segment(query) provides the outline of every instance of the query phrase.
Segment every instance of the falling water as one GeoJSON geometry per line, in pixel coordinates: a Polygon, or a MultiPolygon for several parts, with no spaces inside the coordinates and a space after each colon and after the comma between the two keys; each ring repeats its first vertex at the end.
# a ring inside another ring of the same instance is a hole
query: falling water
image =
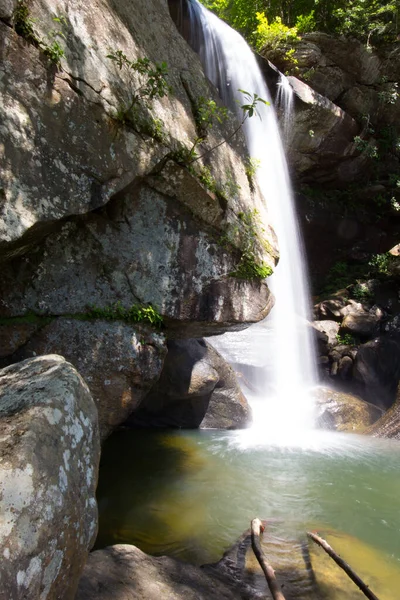
{"type": "MultiPolygon", "coordinates": [[[[271,106],[257,105],[261,118],[253,117],[246,120],[243,127],[250,156],[260,161],[260,167],[257,171],[257,179],[266,202],[269,216],[278,237],[281,258],[275,273],[268,281],[277,301],[270,316],[264,324],[263,347],[256,350],[265,356],[266,374],[264,382],[264,396],[270,396],[265,416],[268,423],[280,423],[287,431],[291,421],[294,429],[309,421],[312,403],[308,391],[317,379],[311,337],[307,323],[309,312],[308,301],[309,293],[301,238],[298,227],[285,157],[281,141],[275,112],[271,102],[271,106]]],[[[248,91],[270,101],[270,95],[252,51],[240,35],[203,6],[196,0],[189,0],[188,9],[193,31],[197,37],[191,41],[202,61],[206,74],[218,89],[223,101],[241,116],[240,104],[247,102],[238,89],[248,91]]],[[[258,336],[253,335],[252,340],[253,345],[258,336]]]]}
{"type": "Polygon", "coordinates": [[[286,142],[289,135],[293,117],[293,103],[294,95],[293,90],[286,76],[281,73],[277,86],[277,91],[276,104],[280,118],[280,122],[282,125],[282,132],[286,142]]]}

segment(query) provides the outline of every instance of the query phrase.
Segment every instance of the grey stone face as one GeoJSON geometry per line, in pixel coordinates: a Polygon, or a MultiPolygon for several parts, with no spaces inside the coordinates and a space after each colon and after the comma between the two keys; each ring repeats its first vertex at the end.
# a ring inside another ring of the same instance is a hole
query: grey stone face
{"type": "Polygon", "coordinates": [[[0,435],[2,442],[0,450],[0,496],[2,511],[0,526],[0,578],[3,598],[32,599],[62,598],[72,600],[88,552],[94,542],[97,530],[97,507],[95,497],[100,450],[96,408],[87,386],[75,369],[60,356],[51,355],[21,362],[0,371],[0,435]]]}
{"type": "Polygon", "coordinates": [[[166,351],[164,336],[143,325],[134,326],[121,322],[112,322],[101,320],[87,321],[59,318],[43,328],[17,353],[16,358],[23,359],[33,356],[57,352],[63,355],[65,359],[72,363],[86,381],[98,409],[100,436],[102,441],[137,408],[151,387],[159,379],[166,351]]]}
{"type": "Polygon", "coordinates": [[[0,0],[0,18],[6,20],[4,21],[9,21],[11,18],[14,10],[17,3],[17,0],[0,0]]]}
{"type": "Polygon", "coordinates": [[[234,429],[247,427],[251,421],[251,409],[238,384],[234,371],[217,351],[204,339],[189,339],[187,340],[168,340],[168,352],[160,378],[136,412],[131,415],[128,422],[135,426],[154,427],[201,428],[234,429]]]}

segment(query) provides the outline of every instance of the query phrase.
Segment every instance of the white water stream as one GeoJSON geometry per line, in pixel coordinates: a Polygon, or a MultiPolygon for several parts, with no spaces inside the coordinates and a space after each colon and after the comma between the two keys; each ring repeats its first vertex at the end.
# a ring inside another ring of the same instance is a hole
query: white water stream
{"type": "MultiPolygon", "coordinates": [[[[309,296],[304,256],[287,168],[276,116],[267,87],[252,51],[240,35],[203,6],[196,0],[189,0],[189,12],[193,30],[202,31],[202,35],[197,35],[197,47],[201,39],[198,50],[207,76],[218,89],[223,101],[242,117],[240,105],[249,102],[238,90],[245,90],[271,102],[269,106],[259,103],[257,107],[261,117],[248,118],[243,127],[250,156],[261,162],[256,175],[265,200],[269,218],[278,236],[280,259],[278,267],[268,283],[275,296],[276,302],[270,316],[260,325],[252,327],[240,335],[242,342],[242,354],[246,352],[245,346],[258,357],[258,361],[264,368],[262,402],[255,402],[252,408],[264,414],[255,414],[255,422],[271,425],[273,430],[295,430],[309,426],[312,419],[312,402],[309,390],[316,383],[316,372],[313,348],[307,320],[309,316],[309,296]]],[[[236,362],[246,362],[234,356],[235,338],[238,334],[226,334],[210,340],[227,359],[236,362]]]]}

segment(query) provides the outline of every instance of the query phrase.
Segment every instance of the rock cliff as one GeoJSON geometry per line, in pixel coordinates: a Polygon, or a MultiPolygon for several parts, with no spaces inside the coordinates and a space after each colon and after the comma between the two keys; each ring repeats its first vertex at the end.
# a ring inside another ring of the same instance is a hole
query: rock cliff
{"type": "Polygon", "coordinates": [[[267,315],[274,301],[262,276],[271,272],[278,258],[274,233],[268,221],[264,199],[245,171],[246,152],[243,138],[232,113],[221,123],[206,112],[208,107],[221,107],[217,94],[203,74],[199,60],[176,30],[164,1],[141,2],[24,0],[2,4],[0,15],[1,176],[0,187],[0,330],[2,366],[43,352],[62,353],[85,375],[98,405],[103,438],[139,404],[153,382],[159,377],[166,350],[162,335],[154,333],[154,326],[163,323],[169,337],[190,338],[245,327],[267,315]],[[119,417],[110,410],[110,389],[121,409],[119,417]]]}

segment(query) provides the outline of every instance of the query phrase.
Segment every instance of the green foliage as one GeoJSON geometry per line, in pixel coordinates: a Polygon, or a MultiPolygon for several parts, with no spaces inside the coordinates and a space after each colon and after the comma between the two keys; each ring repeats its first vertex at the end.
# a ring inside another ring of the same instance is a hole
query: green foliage
{"type": "Polygon", "coordinates": [[[222,196],[225,198],[233,197],[237,196],[238,192],[240,191],[241,187],[235,180],[234,172],[230,171],[226,173],[226,179],[222,184],[219,191],[221,193],[222,191],[222,196]]]}
{"type": "Polygon", "coordinates": [[[295,26],[298,34],[303,34],[314,31],[316,28],[315,10],[313,9],[308,14],[304,15],[302,14],[298,15],[295,26]]]}
{"type": "Polygon", "coordinates": [[[111,51],[106,57],[115,62],[119,70],[125,69],[130,70],[142,76],[141,84],[135,91],[133,95],[134,103],[139,102],[139,100],[147,99],[152,100],[156,98],[162,98],[172,91],[166,80],[168,72],[167,64],[165,62],[152,64],[150,60],[146,57],[138,59],[134,61],[129,60],[122,50],[111,51]]]}
{"type": "Polygon", "coordinates": [[[15,28],[16,33],[25,39],[30,43],[36,46],[39,46],[39,39],[34,29],[35,20],[31,18],[29,8],[25,0],[19,0],[14,11],[13,16],[14,30],[15,28]]]}
{"type": "Polygon", "coordinates": [[[325,280],[321,293],[324,295],[343,289],[348,288],[352,297],[361,302],[367,302],[374,296],[365,282],[371,279],[387,280],[393,278],[395,272],[394,268],[397,263],[396,257],[388,253],[384,253],[371,256],[368,262],[351,264],[343,261],[336,262],[330,270],[325,280]]]}
{"type": "MultiPolygon", "coordinates": [[[[34,28],[36,20],[31,18],[29,9],[26,0],[19,0],[13,14],[13,20],[16,33],[25,39],[31,44],[40,49],[47,58],[55,65],[59,67],[61,59],[65,56],[64,50],[56,38],[58,37],[65,38],[64,34],[61,28],[51,29],[48,34],[48,39],[41,38],[36,32],[34,28]]],[[[60,26],[66,25],[66,19],[62,16],[54,16],[53,21],[60,26]]]]}
{"type": "Polygon", "coordinates": [[[349,333],[341,334],[338,333],[336,336],[336,339],[340,346],[341,345],[355,345],[356,341],[354,337],[350,334],[349,333]]]}
{"type": "Polygon", "coordinates": [[[378,276],[381,275],[390,275],[390,266],[393,259],[392,255],[388,253],[381,254],[373,255],[369,262],[368,261],[368,266],[371,267],[371,272],[378,276]]]}
{"type": "Polygon", "coordinates": [[[220,106],[212,99],[207,99],[202,96],[200,96],[197,101],[194,114],[196,125],[201,135],[205,137],[208,130],[212,127],[215,122],[222,123],[227,119],[228,111],[226,107],[220,106]]]}
{"type": "Polygon", "coordinates": [[[220,241],[220,245],[232,245],[241,248],[241,257],[236,269],[230,275],[237,278],[250,280],[255,279],[261,280],[272,275],[272,268],[259,259],[259,247],[264,244],[261,238],[264,231],[260,224],[259,212],[255,209],[253,211],[239,212],[237,222],[229,224],[225,235],[220,241]]]}
{"type": "Polygon", "coordinates": [[[255,177],[257,171],[261,164],[260,160],[256,158],[248,157],[245,164],[245,171],[248,178],[251,179],[255,177]]]}
{"type": "Polygon", "coordinates": [[[378,149],[377,145],[373,143],[369,140],[363,139],[360,135],[356,135],[353,140],[357,150],[362,153],[366,155],[367,157],[376,159],[379,158],[378,149]]]}
{"type": "MultiPolygon", "coordinates": [[[[257,0],[201,0],[205,5],[230,24],[234,28],[241,32],[252,45],[259,48],[263,45],[259,37],[260,33],[274,40],[274,32],[270,28],[276,29],[278,35],[281,26],[296,30],[296,34],[303,34],[315,30],[355,36],[369,44],[373,38],[374,43],[390,41],[395,41],[399,32],[400,14],[399,1],[386,2],[377,0],[311,0],[298,0],[291,2],[284,0],[268,0],[268,2],[257,0]],[[266,22],[257,17],[257,13],[265,15],[266,22]],[[256,31],[261,24],[261,32],[256,31]]],[[[286,42],[284,34],[278,44],[286,42]]]]}
{"type": "MultiPolygon", "coordinates": [[[[258,104],[261,103],[268,106],[270,103],[259,96],[255,93],[253,94],[240,89],[239,91],[244,95],[246,104],[241,104],[241,108],[243,112],[241,122],[231,135],[215,146],[207,150],[200,155],[196,152],[198,144],[204,141],[204,135],[196,139],[190,149],[181,144],[179,148],[171,154],[171,158],[182,164],[189,165],[201,159],[212,152],[219,147],[233,138],[241,128],[247,119],[255,115],[261,117],[258,111],[258,104]]],[[[208,128],[212,125],[212,121],[215,117],[221,122],[227,115],[227,111],[217,106],[215,102],[211,100],[200,104],[203,110],[199,111],[204,123],[208,128]]]]}
{"type": "MultiPolygon", "coordinates": [[[[180,142],[177,143],[177,148],[170,153],[170,158],[179,164],[187,167],[191,172],[190,166],[198,157],[196,150],[197,145],[201,140],[201,138],[197,138],[191,148],[189,148],[184,144],[180,142]]],[[[195,171],[192,172],[195,174],[195,171]]]]}
{"type": "Polygon", "coordinates": [[[290,42],[292,43],[298,40],[297,29],[296,27],[288,27],[282,23],[281,17],[276,16],[274,21],[270,23],[264,12],[256,12],[257,27],[254,33],[254,44],[257,49],[265,48],[272,50],[277,48],[290,42]]]}
{"type": "Polygon", "coordinates": [[[135,74],[138,81],[137,86],[131,93],[130,97],[127,103],[121,104],[117,109],[113,116],[118,123],[131,125],[138,131],[142,131],[146,133],[143,128],[155,131],[156,136],[164,137],[162,134],[162,124],[157,124],[155,119],[150,122],[146,123],[140,115],[140,108],[149,106],[152,100],[164,97],[172,91],[166,79],[168,72],[167,64],[165,62],[153,64],[147,57],[141,58],[134,61],[129,60],[122,50],[118,50],[108,53],[107,58],[113,61],[119,70],[123,70],[130,74],[135,74]]]}
{"type": "Polygon", "coordinates": [[[210,169],[206,166],[203,166],[198,169],[198,171],[194,173],[196,174],[200,182],[209,190],[214,193],[218,193],[218,186],[214,178],[211,173],[210,169]]]}
{"type": "Polygon", "coordinates": [[[390,84],[389,83],[386,90],[382,90],[378,92],[378,96],[381,102],[385,104],[390,104],[395,105],[400,96],[398,89],[398,82],[394,82],[390,84]]]}
{"type": "Polygon", "coordinates": [[[246,174],[249,184],[251,190],[254,191],[254,180],[257,170],[260,166],[262,162],[258,159],[250,157],[248,157],[245,163],[245,170],[246,174]]]}
{"type": "Polygon", "coordinates": [[[115,305],[103,307],[90,306],[86,316],[93,319],[116,320],[121,320],[130,323],[141,323],[148,324],[159,330],[164,326],[163,319],[157,309],[150,304],[146,305],[142,304],[136,304],[128,308],[123,307],[119,301],[115,305]]]}
{"type": "Polygon", "coordinates": [[[59,65],[61,60],[65,55],[64,51],[62,47],[57,40],[54,40],[51,45],[48,45],[43,48],[43,52],[50,60],[50,61],[56,65],[59,65]]]}
{"type": "Polygon", "coordinates": [[[260,263],[256,262],[253,257],[244,256],[241,260],[239,264],[237,269],[230,276],[240,279],[253,280],[262,280],[272,275],[273,271],[272,268],[265,264],[264,262],[260,263]]]}
{"type": "Polygon", "coordinates": [[[335,6],[332,11],[332,28],[335,33],[350,35],[354,35],[364,40],[368,45],[372,34],[378,34],[384,42],[395,38],[398,30],[398,23],[399,7],[397,2],[391,2],[387,3],[376,0],[347,0],[347,2],[335,2],[335,6]]]}
{"type": "Polygon", "coordinates": [[[373,297],[373,293],[372,292],[366,284],[362,282],[360,282],[355,285],[354,286],[351,291],[351,296],[356,300],[362,303],[363,302],[367,302],[373,297]]]}
{"type": "Polygon", "coordinates": [[[243,125],[246,119],[252,117],[256,115],[261,119],[260,113],[258,111],[258,104],[261,103],[269,107],[270,103],[262,98],[256,93],[250,93],[244,90],[240,89],[238,91],[242,93],[246,99],[245,102],[247,103],[240,105],[243,112],[242,121],[241,125],[243,125]]]}

